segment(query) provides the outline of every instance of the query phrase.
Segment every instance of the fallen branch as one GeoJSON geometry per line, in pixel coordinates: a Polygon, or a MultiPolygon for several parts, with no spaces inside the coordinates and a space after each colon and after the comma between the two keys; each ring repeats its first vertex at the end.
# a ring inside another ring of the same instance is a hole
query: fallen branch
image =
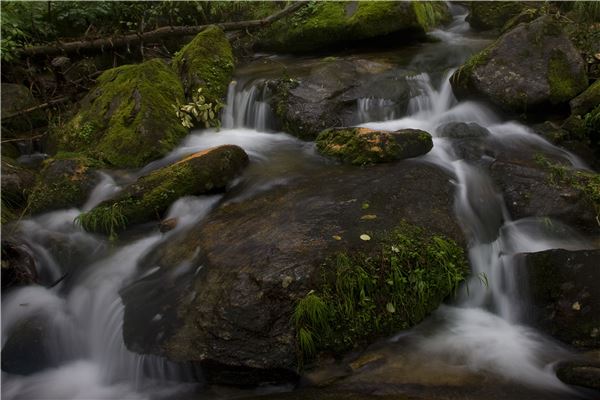
{"type": "Polygon", "coordinates": [[[299,1],[294,3],[282,10],[263,19],[234,22],[228,22],[205,25],[193,26],[166,26],[140,34],[136,33],[114,37],[76,41],[64,43],[60,42],[52,45],[41,45],[24,48],[21,52],[21,56],[39,56],[41,55],[52,56],[63,54],[110,49],[132,46],[144,41],[155,40],[178,36],[194,35],[212,25],[216,25],[225,31],[244,30],[256,29],[268,26],[277,20],[296,11],[308,3],[304,1],[299,1]]]}
{"type": "Polygon", "coordinates": [[[64,103],[72,98],[68,96],[54,99],[42,104],[26,109],[17,112],[13,114],[7,115],[2,115],[1,120],[5,120],[13,118],[20,116],[39,110],[44,109],[53,105],[64,103]]]}

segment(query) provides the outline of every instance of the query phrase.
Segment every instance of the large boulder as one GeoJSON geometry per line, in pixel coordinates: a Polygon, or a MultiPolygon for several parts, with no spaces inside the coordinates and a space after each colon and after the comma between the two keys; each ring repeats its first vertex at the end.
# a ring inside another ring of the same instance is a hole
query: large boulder
{"type": "Polygon", "coordinates": [[[190,98],[200,87],[208,103],[216,104],[225,96],[234,68],[234,60],[231,46],[223,31],[218,26],[210,26],[201,32],[188,44],[181,49],[175,56],[173,60],[173,68],[177,71],[181,78],[186,96],[190,98]]]}
{"type": "Polygon", "coordinates": [[[257,44],[258,48],[273,51],[299,53],[330,48],[337,48],[341,45],[362,40],[372,39],[394,33],[402,32],[404,40],[411,37],[422,37],[427,30],[450,19],[447,7],[443,2],[393,2],[389,1],[375,2],[346,2],[335,1],[310,3],[292,15],[276,22],[263,32],[257,44]]]}
{"type": "Polygon", "coordinates": [[[524,3],[516,1],[498,1],[482,2],[473,1],[469,2],[470,10],[467,20],[472,28],[479,30],[485,30],[500,29],[513,18],[519,15],[526,6],[524,3]]]}
{"type": "Polygon", "coordinates": [[[240,147],[232,145],[224,145],[195,153],[173,164],[150,173],[142,177],[119,193],[116,198],[105,201],[90,211],[81,215],[78,220],[86,230],[93,232],[100,232],[112,235],[132,225],[154,220],[165,212],[174,201],[183,196],[190,195],[198,195],[223,190],[232,179],[247,165],[249,160],[247,154],[240,147]]]}
{"type": "Polygon", "coordinates": [[[453,188],[448,176],[434,167],[406,160],[400,165],[379,164],[364,170],[342,165],[334,166],[284,187],[244,200],[233,199],[210,215],[205,221],[156,248],[139,263],[139,268],[149,273],[124,289],[121,294],[125,307],[123,335],[127,348],[138,353],[162,355],[176,361],[197,363],[204,366],[209,381],[233,384],[254,384],[268,380],[284,380],[294,376],[298,366],[296,332],[291,320],[296,302],[318,287],[322,262],[340,252],[380,254],[383,237],[404,221],[424,228],[424,235],[439,234],[463,244],[464,239],[453,213],[453,188]]]}
{"type": "Polygon", "coordinates": [[[510,112],[525,113],[533,113],[550,109],[566,108],[568,102],[588,86],[585,64],[576,48],[562,31],[561,26],[549,16],[539,18],[528,24],[522,24],[500,37],[497,41],[481,52],[473,56],[451,76],[451,81],[455,94],[461,98],[469,97],[482,98],[510,112]]]}
{"type": "Polygon", "coordinates": [[[433,148],[432,136],[424,131],[416,129],[405,129],[393,132],[376,130],[365,128],[331,128],[320,133],[316,141],[317,149],[323,154],[337,159],[343,162],[358,165],[363,165],[395,161],[424,155],[433,148]]]}
{"type": "Polygon", "coordinates": [[[28,210],[33,214],[57,209],[77,207],[83,206],[89,195],[94,188],[100,181],[100,177],[96,171],[102,164],[85,156],[74,153],[59,153],[55,158],[46,160],[36,184],[31,190],[28,200],[28,210]]]}
{"type": "Polygon", "coordinates": [[[328,128],[357,125],[368,121],[370,109],[360,109],[360,102],[369,102],[380,101],[385,107],[378,107],[378,120],[395,115],[402,115],[406,110],[411,97],[410,88],[405,78],[416,73],[398,68],[386,61],[361,58],[332,58],[328,57],[312,64],[307,68],[285,71],[289,78],[268,82],[272,95],[268,100],[283,130],[305,140],[314,140],[321,131],[328,128]]]}
{"type": "Polygon", "coordinates": [[[523,255],[525,266],[523,274],[528,275],[531,301],[534,307],[534,323],[545,332],[571,345],[582,348],[600,348],[600,268],[600,250],[592,250],[570,251],[558,249],[523,255]]]}
{"type": "Polygon", "coordinates": [[[52,140],[58,150],[73,151],[84,153],[115,167],[140,167],[153,160],[163,156],[175,147],[187,132],[171,107],[178,102],[184,103],[183,88],[177,76],[163,60],[153,59],[140,64],[122,66],[105,71],[97,80],[97,86],[89,92],[80,104],[80,110],[62,129],[52,132],[52,140]]]}

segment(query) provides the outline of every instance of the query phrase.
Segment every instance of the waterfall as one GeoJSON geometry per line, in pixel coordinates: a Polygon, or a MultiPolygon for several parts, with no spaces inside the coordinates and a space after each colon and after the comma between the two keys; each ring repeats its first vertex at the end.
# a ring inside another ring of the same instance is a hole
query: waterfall
{"type": "Polygon", "coordinates": [[[446,354],[465,363],[474,370],[487,370],[530,385],[561,390],[568,390],[548,366],[554,361],[551,355],[561,351],[555,345],[534,330],[522,325],[519,285],[516,280],[514,254],[555,248],[580,249],[590,246],[574,234],[554,238],[536,219],[512,220],[504,204],[503,198],[488,175],[479,167],[457,157],[453,150],[449,139],[438,137],[439,128],[448,122],[475,122],[488,129],[497,141],[507,143],[512,142],[539,148],[568,160],[574,165],[584,165],[577,158],[551,145],[521,125],[512,122],[499,124],[491,111],[480,105],[470,102],[458,103],[452,93],[448,79],[453,71],[449,71],[436,90],[427,73],[407,78],[413,97],[410,101],[408,114],[405,118],[384,122],[362,124],[373,129],[395,130],[403,128],[419,128],[430,132],[434,138],[434,149],[422,160],[436,164],[453,175],[456,183],[455,210],[469,241],[469,257],[473,272],[454,307],[444,306],[436,313],[447,325],[437,329],[435,333],[421,340],[420,347],[424,353],[446,354]]]}
{"type": "Polygon", "coordinates": [[[374,121],[385,121],[393,119],[396,117],[395,104],[392,100],[381,98],[368,97],[366,98],[361,98],[357,99],[357,117],[358,123],[362,123],[374,121]]]}
{"type": "Polygon", "coordinates": [[[249,87],[245,87],[237,81],[233,80],[229,85],[227,95],[226,105],[223,113],[222,122],[223,128],[227,129],[238,128],[252,128],[261,131],[268,131],[271,127],[271,109],[269,104],[264,100],[267,88],[263,81],[256,81],[250,82],[249,87]]]}

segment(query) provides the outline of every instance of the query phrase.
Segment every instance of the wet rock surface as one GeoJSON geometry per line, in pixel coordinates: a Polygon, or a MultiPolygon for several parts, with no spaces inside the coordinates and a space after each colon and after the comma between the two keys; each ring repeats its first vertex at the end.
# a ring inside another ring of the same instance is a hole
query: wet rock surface
{"type": "Polygon", "coordinates": [[[210,374],[214,382],[234,384],[259,382],[263,374],[288,378],[295,374],[297,363],[294,333],[290,318],[296,300],[307,293],[323,260],[341,250],[371,251],[379,236],[403,219],[428,231],[444,234],[462,243],[462,234],[452,214],[453,190],[447,176],[435,168],[414,162],[404,162],[368,168],[336,167],[311,177],[240,202],[233,199],[209,216],[203,223],[151,252],[138,266],[144,270],[160,269],[125,288],[121,294],[125,305],[124,336],[127,346],[135,352],[159,354],[174,360],[203,363],[216,373],[218,365],[229,374],[210,374]],[[365,241],[359,238],[367,232],[373,240],[365,241]],[[146,335],[150,328],[156,335],[146,335]],[[375,217],[362,218],[366,213],[375,217]]]}
{"type": "Polygon", "coordinates": [[[4,291],[10,288],[37,283],[38,279],[37,264],[35,259],[29,247],[23,243],[10,240],[2,240],[1,246],[2,250],[1,274],[2,290],[4,291]]]}
{"type": "Polygon", "coordinates": [[[600,250],[590,250],[570,251],[558,249],[523,255],[525,266],[524,274],[528,274],[531,301],[534,307],[533,313],[535,325],[545,332],[560,340],[580,348],[600,348],[600,289],[599,285],[600,281],[600,250]]]}

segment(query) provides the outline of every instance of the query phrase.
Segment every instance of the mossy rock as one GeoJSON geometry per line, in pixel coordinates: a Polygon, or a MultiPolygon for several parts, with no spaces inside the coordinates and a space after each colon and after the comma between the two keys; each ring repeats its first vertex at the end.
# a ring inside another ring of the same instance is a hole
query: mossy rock
{"type": "Polygon", "coordinates": [[[579,115],[584,115],[592,111],[596,107],[600,104],[600,79],[590,86],[582,93],[570,101],[570,105],[572,114],[579,115]]]}
{"type": "Polygon", "coordinates": [[[173,149],[188,132],[176,116],[172,106],[178,102],[184,103],[183,88],[177,76],[166,63],[157,58],[140,64],[123,66],[105,71],[97,80],[98,85],[81,101],[80,110],[63,128],[52,133],[52,138],[59,150],[81,152],[115,167],[140,167],[163,156],[173,149]]]}
{"type": "Polygon", "coordinates": [[[502,36],[487,48],[473,56],[451,76],[451,83],[455,93],[460,98],[477,98],[486,100],[508,111],[516,113],[535,114],[566,110],[568,101],[583,91],[588,85],[585,64],[578,51],[563,31],[560,24],[551,17],[544,16],[528,24],[522,24],[502,36]]]}
{"type": "Polygon", "coordinates": [[[234,68],[234,59],[231,46],[223,31],[218,26],[210,26],[201,32],[188,44],[177,53],[173,60],[173,67],[179,75],[183,84],[185,93],[188,98],[200,88],[208,103],[216,104],[225,96],[234,68]]]}
{"type": "Polygon", "coordinates": [[[381,239],[376,251],[372,254],[357,253],[353,251],[343,251],[323,263],[320,283],[296,304],[293,319],[295,325],[300,358],[309,359],[322,351],[330,351],[338,355],[364,344],[378,336],[388,335],[413,326],[438,307],[443,300],[453,293],[468,271],[467,260],[461,247],[444,235],[433,235],[416,226],[403,222],[381,239]]]}
{"type": "Polygon", "coordinates": [[[402,32],[417,37],[423,36],[426,31],[437,25],[450,19],[447,7],[443,2],[393,2],[389,1],[373,2],[342,2],[338,1],[326,2],[315,2],[309,3],[292,15],[274,23],[271,27],[263,32],[257,45],[260,48],[274,51],[299,53],[334,47],[340,44],[375,38],[398,32],[402,32]]]}
{"type": "Polygon", "coordinates": [[[419,156],[425,154],[431,150],[433,146],[431,135],[427,132],[415,129],[405,129],[393,132],[374,130],[366,128],[331,128],[320,133],[316,141],[317,149],[323,154],[337,159],[345,163],[356,165],[363,165],[388,162],[419,156]]]}
{"type": "Polygon", "coordinates": [[[129,226],[154,220],[160,217],[174,201],[183,196],[190,195],[200,195],[224,190],[226,186],[248,163],[248,156],[241,147],[230,145],[224,145],[193,154],[173,164],[153,172],[140,178],[133,184],[122,191],[115,199],[107,200],[88,212],[79,216],[79,223],[88,231],[113,235],[129,226]]]}
{"type": "Polygon", "coordinates": [[[2,137],[16,137],[17,134],[28,132],[33,129],[47,124],[47,117],[43,110],[39,110],[17,117],[7,119],[7,117],[29,108],[37,106],[39,104],[26,86],[18,84],[8,83],[2,83],[0,90],[2,94],[1,103],[1,113],[3,118],[2,125],[2,137]]]}
{"type": "Polygon", "coordinates": [[[79,207],[85,203],[90,193],[99,182],[100,178],[95,169],[102,167],[102,163],[82,155],[74,153],[58,153],[55,158],[46,160],[36,184],[29,195],[28,210],[33,214],[64,208],[79,207]]]}
{"type": "Polygon", "coordinates": [[[521,13],[527,5],[522,2],[512,1],[499,1],[481,2],[474,1],[469,2],[470,8],[470,13],[467,18],[467,20],[473,29],[482,30],[501,29],[507,22],[521,13]]]}

